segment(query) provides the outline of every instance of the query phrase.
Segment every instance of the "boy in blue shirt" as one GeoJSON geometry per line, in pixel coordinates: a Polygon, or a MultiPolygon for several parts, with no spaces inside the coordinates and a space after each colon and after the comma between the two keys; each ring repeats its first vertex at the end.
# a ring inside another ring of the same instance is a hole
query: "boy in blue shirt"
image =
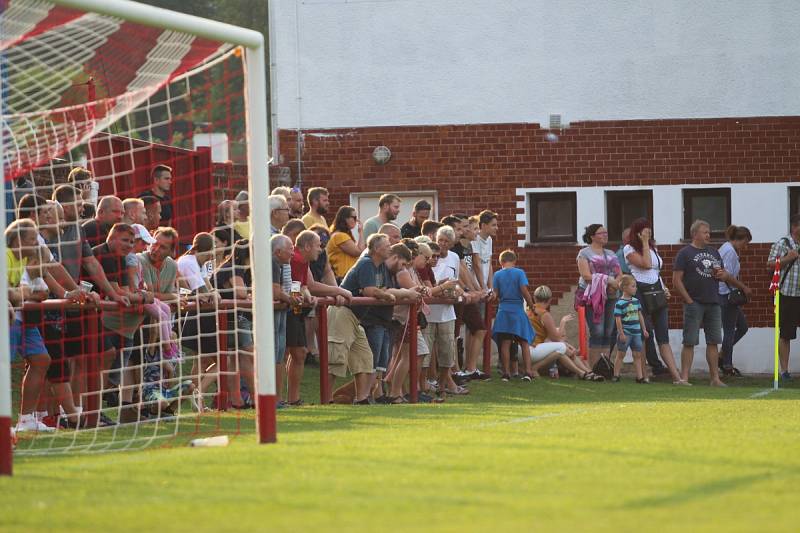
{"type": "Polygon", "coordinates": [[[649,338],[641,308],[640,302],[634,296],[637,290],[636,282],[633,276],[626,274],[620,278],[620,287],[623,296],[616,303],[614,313],[618,335],[617,353],[614,364],[614,375],[611,381],[618,382],[623,360],[629,346],[633,356],[637,383],[650,383],[645,373],[645,368],[642,351],[643,347],[643,339],[649,338]]]}

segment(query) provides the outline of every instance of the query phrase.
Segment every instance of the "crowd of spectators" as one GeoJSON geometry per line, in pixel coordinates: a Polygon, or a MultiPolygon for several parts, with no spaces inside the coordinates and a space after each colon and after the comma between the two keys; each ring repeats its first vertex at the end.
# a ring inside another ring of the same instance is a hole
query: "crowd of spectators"
{"type": "MultiPolygon", "coordinates": [[[[692,241],[675,258],[671,287],[684,304],[684,324],[680,370],[669,345],[667,304],[672,295],[661,275],[664,264],[646,220],[636,220],[624,235],[619,251],[608,250],[609,233],[600,223],[587,226],[576,262],[579,275],[575,306],[585,308],[589,341],[588,363],[565,340],[570,313],[557,320],[551,314],[552,290],[542,285],[531,291],[513,249],[494,254],[499,215],[487,209],[473,215],[455,213],[431,221],[432,204],[422,199],[414,204],[409,221],[399,222],[402,199],[393,193],[380,196],[377,213],[362,223],[356,208],[345,204],[332,212],[327,189],[277,188],[268,197],[270,210],[276,373],[280,408],[302,406],[301,387],[305,365],[316,363],[319,312],[327,312],[330,381],[341,385],[323,401],[396,404],[408,402],[409,342],[417,343],[420,400],[440,403],[449,395],[469,395],[469,383],[490,379],[478,366],[487,333],[498,344],[500,379],[533,381],[542,370],[560,369],[581,379],[601,381],[596,365],[613,366],[612,352],[617,349],[615,382],[626,350],[633,350],[638,383],[649,383],[650,374],[669,374],[676,385],[688,385],[693,354],[703,327],[712,386],[725,386],[720,377],[740,374],[733,364],[733,348],[748,330],[742,307],[752,292],[739,278],[739,255],[753,238],[747,228],[732,226],[720,251],[710,246],[710,224],[698,220],[691,228],[692,241]],[[419,309],[416,331],[409,331],[411,309],[419,309]],[[494,324],[486,320],[489,305],[499,304],[494,324]],[[374,298],[377,304],[356,304],[354,297],[374,298]],[[332,306],[317,307],[319,297],[331,298],[332,306]]],[[[208,396],[226,379],[233,409],[252,409],[255,392],[253,317],[249,303],[253,284],[250,239],[266,238],[266,233],[249,225],[249,198],[246,190],[218,205],[213,227],[191,236],[191,246],[181,254],[181,237],[174,228],[173,169],[161,164],[152,170],[152,186],[132,198],[101,196],[90,171],[76,167],[48,199],[31,190],[16,200],[16,219],[6,230],[12,355],[21,354],[25,361],[17,431],[49,431],[86,425],[85,402],[91,394],[107,409],[92,419],[107,426],[172,415],[177,401],[188,396],[197,411],[209,410],[208,396]],[[88,338],[79,305],[100,306],[99,339],[88,338]],[[100,353],[101,391],[89,390],[86,353],[100,353]],[[22,304],[52,299],[71,302],[61,307],[22,310],[22,304]],[[231,371],[219,378],[222,360],[231,371]]],[[[785,299],[781,309],[781,361],[784,378],[788,380],[788,347],[800,319],[800,266],[796,261],[800,239],[800,217],[792,217],[790,234],[773,245],[769,261],[782,264],[785,299]]]]}

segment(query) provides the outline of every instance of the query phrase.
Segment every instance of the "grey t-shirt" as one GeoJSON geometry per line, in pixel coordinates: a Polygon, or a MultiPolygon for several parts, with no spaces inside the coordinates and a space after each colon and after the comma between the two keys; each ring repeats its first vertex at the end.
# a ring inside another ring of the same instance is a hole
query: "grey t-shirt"
{"type": "MultiPolygon", "coordinates": [[[[615,277],[620,274],[621,269],[617,255],[609,250],[603,249],[603,253],[596,253],[591,246],[587,246],[580,251],[576,259],[584,258],[588,261],[590,272],[593,274],[597,273],[606,275],[610,277],[615,277]]],[[[580,276],[578,284],[580,289],[584,289],[588,283],[580,276]]]]}
{"type": "Polygon", "coordinates": [[[378,232],[382,224],[382,223],[378,215],[370,218],[364,223],[362,231],[364,235],[364,242],[366,242],[367,238],[371,235],[378,232]]]}

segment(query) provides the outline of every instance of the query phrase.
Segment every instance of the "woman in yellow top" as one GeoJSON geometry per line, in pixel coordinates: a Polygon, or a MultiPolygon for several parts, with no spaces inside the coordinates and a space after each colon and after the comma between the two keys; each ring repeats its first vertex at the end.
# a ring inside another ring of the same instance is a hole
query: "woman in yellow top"
{"type": "Polygon", "coordinates": [[[338,209],[332,226],[330,239],[326,247],[328,258],[338,284],[355,264],[365,248],[361,226],[356,210],[351,206],[343,206],[338,209]],[[356,227],[358,231],[358,242],[353,238],[352,231],[356,227]]]}

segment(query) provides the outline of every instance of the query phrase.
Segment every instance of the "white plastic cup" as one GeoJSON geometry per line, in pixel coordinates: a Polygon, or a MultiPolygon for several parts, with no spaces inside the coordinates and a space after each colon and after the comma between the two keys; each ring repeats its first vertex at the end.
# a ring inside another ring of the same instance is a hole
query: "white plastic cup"
{"type": "Polygon", "coordinates": [[[226,447],[229,443],[229,439],[227,435],[222,435],[213,437],[193,439],[190,443],[190,447],[226,447]]]}
{"type": "Polygon", "coordinates": [[[80,281],[80,287],[82,291],[87,293],[92,291],[93,287],[93,283],[86,281],[81,280],[83,281],[80,281]]]}

